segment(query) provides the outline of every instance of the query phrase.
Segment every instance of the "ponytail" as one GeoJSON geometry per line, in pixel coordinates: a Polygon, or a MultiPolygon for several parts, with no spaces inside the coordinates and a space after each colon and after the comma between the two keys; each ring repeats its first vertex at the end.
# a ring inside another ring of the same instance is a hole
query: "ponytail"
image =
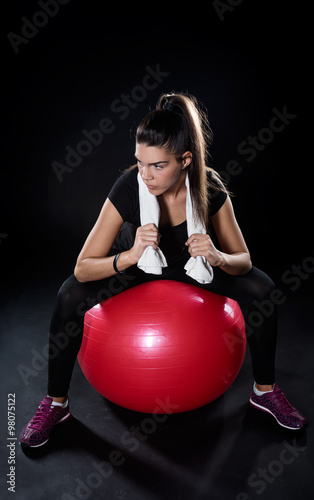
{"type": "MultiPolygon", "coordinates": [[[[206,113],[201,108],[195,97],[187,94],[175,93],[171,94],[162,94],[157,103],[156,109],[143,118],[137,129],[136,138],[137,143],[155,147],[165,147],[169,154],[174,154],[179,162],[186,150],[192,152],[192,161],[187,168],[189,177],[192,203],[198,217],[203,224],[208,228],[208,206],[210,202],[208,198],[208,186],[217,190],[217,183],[212,183],[207,175],[205,170],[212,170],[207,167],[207,163],[210,157],[209,148],[212,142],[212,133],[206,113]]],[[[221,181],[219,189],[226,191],[221,181]]]]}

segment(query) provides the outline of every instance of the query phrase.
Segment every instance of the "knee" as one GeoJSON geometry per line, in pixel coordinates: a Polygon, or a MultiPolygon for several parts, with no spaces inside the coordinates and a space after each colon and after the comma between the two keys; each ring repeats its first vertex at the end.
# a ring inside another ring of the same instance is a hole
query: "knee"
{"type": "Polygon", "coordinates": [[[270,298],[271,298],[273,290],[276,290],[276,286],[272,279],[265,273],[261,271],[254,270],[251,277],[250,282],[249,288],[250,302],[261,302],[270,298]]]}
{"type": "Polygon", "coordinates": [[[266,275],[265,274],[266,278],[260,281],[258,288],[255,291],[256,297],[255,295],[255,300],[260,302],[262,301],[270,298],[272,293],[276,288],[276,286],[272,279],[268,276],[266,275]]]}
{"type": "Polygon", "coordinates": [[[96,302],[91,298],[86,296],[86,292],[84,289],[84,284],[77,281],[75,277],[73,276],[66,280],[58,291],[57,300],[57,308],[60,315],[65,318],[75,315],[83,316],[88,309],[94,306],[96,302]]]}

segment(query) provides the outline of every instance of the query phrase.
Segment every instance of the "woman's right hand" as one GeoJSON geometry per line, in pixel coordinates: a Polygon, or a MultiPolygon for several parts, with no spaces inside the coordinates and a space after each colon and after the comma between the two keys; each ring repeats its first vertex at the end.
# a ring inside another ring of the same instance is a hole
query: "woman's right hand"
{"type": "Polygon", "coordinates": [[[159,245],[161,236],[155,224],[151,223],[144,225],[137,228],[135,239],[133,247],[129,251],[133,259],[137,263],[141,257],[144,251],[148,246],[152,246],[155,250],[159,245]]]}

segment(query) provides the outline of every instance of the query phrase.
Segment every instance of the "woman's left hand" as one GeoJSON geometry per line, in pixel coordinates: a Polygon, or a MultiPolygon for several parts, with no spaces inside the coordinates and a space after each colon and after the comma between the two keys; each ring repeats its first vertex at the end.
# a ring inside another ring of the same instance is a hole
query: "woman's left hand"
{"type": "Polygon", "coordinates": [[[204,256],[210,265],[214,267],[221,266],[224,264],[224,260],[223,255],[214,245],[209,235],[207,234],[192,234],[188,239],[185,244],[188,248],[189,253],[194,258],[198,256],[204,256]]]}

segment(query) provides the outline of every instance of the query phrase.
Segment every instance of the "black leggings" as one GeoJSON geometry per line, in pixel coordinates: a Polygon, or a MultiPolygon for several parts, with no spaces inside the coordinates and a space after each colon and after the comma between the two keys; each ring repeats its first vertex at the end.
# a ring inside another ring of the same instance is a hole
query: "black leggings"
{"type": "Polygon", "coordinates": [[[219,294],[232,298],[238,302],[245,318],[247,339],[251,355],[254,380],[260,384],[274,384],[274,373],[277,325],[277,314],[276,307],[269,297],[275,286],[271,279],[263,272],[254,267],[245,276],[232,276],[218,268],[214,268],[214,278],[211,284],[201,285],[185,274],[184,262],[179,266],[165,268],[160,276],[146,273],[133,266],[124,272],[102,280],[82,283],[78,282],[74,275],[67,279],[61,287],[58,294],[57,304],[52,318],[49,338],[50,342],[48,380],[48,395],[55,397],[62,397],[67,395],[76,358],[80,348],[82,339],[85,312],[98,303],[127,289],[148,281],[163,279],[179,281],[192,284],[219,294]]]}

